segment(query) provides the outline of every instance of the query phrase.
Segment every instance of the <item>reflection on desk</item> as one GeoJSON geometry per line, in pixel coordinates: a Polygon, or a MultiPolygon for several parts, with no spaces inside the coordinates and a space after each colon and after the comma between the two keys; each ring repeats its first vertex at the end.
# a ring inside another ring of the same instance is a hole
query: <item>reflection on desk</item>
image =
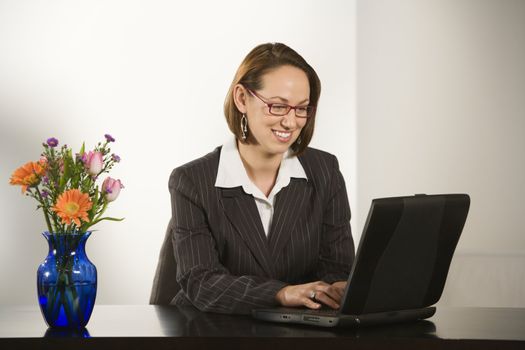
{"type": "MultiPolygon", "coordinates": [[[[172,323],[175,319],[184,329],[184,335],[200,337],[219,337],[223,336],[242,337],[250,336],[255,337],[334,337],[343,336],[356,338],[370,336],[375,337],[379,332],[384,336],[427,336],[432,337],[436,330],[434,323],[427,321],[420,321],[403,324],[386,325],[378,327],[347,329],[313,327],[305,325],[284,325],[280,323],[273,323],[254,320],[249,317],[204,313],[192,308],[157,308],[156,312],[162,324],[172,323]]],[[[166,327],[166,336],[175,336],[169,333],[173,328],[166,327]]]]}
{"type": "Polygon", "coordinates": [[[525,309],[481,308],[438,308],[436,315],[428,320],[406,323],[349,329],[319,328],[303,325],[286,325],[255,320],[249,317],[204,313],[190,307],[158,306],[121,306],[97,305],[87,328],[79,331],[48,330],[37,306],[0,306],[0,348],[53,348],[71,346],[78,348],[106,348],[125,347],[129,349],[150,347],[155,350],[172,348],[187,349],[223,346],[242,348],[273,350],[297,347],[304,349],[334,346],[356,349],[388,348],[393,349],[469,349],[525,349],[525,309]]]}

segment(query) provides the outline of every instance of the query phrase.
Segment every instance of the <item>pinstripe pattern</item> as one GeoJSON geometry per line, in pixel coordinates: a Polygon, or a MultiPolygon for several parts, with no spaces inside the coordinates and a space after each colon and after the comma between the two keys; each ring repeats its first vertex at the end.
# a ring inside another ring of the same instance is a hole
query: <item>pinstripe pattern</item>
{"type": "Polygon", "coordinates": [[[299,158],[309,180],[292,178],[290,184],[276,195],[275,210],[268,238],[265,234],[253,196],[245,194],[241,187],[233,188],[218,188],[214,186],[220,155],[220,147],[207,155],[175,169],[171,174],[169,184],[172,206],[172,216],[161,251],[153,287],[150,303],[182,305],[192,304],[201,310],[214,312],[248,314],[253,308],[275,306],[275,294],[286,285],[323,280],[329,283],[347,279],[354,256],[354,246],[350,230],[350,210],[344,181],[335,156],[309,147],[299,158]]]}

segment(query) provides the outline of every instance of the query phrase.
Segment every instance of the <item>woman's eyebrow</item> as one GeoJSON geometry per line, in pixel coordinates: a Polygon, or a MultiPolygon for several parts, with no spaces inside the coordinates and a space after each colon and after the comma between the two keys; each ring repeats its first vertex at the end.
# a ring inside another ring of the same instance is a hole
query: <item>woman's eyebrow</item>
{"type": "MultiPolygon", "coordinates": [[[[270,99],[279,99],[284,102],[287,103],[289,102],[289,100],[285,98],[278,96],[275,96],[267,98],[270,99]]],[[[300,105],[301,105],[301,104],[309,101],[309,98],[307,98],[297,104],[300,105]]]]}

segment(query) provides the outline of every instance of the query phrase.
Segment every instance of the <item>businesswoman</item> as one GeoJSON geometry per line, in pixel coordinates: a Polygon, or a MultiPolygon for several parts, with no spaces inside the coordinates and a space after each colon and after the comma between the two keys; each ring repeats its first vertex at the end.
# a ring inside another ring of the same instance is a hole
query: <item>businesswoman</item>
{"type": "Polygon", "coordinates": [[[270,43],[257,46],[249,53],[239,67],[226,97],[224,113],[233,137],[208,155],[174,169],[169,180],[172,208],[172,216],[160,256],[150,302],[154,304],[193,305],[202,311],[247,314],[253,309],[280,305],[289,307],[302,306],[315,309],[325,305],[334,309],[338,308],[354,256],[354,246],[350,229],[350,210],[344,181],[336,157],[328,153],[308,147],[314,131],[316,111],[321,89],[320,81],[315,71],[297,52],[281,43],[270,43]]]}

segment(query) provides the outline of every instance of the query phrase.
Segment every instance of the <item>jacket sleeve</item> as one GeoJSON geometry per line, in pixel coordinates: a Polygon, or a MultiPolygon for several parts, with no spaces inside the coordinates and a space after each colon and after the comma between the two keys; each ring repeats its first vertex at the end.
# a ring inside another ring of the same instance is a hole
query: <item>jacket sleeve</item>
{"type": "Polygon", "coordinates": [[[221,264],[214,237],[212,235],[207,220],[207,216],[197,189],[183,168],[178,168],[171,175],[169,184],[172,204],[173,242],[174,253],[177,266],[177,281],[188,299],[200,310],[223,313],[249,314],[253,308],[273,307],[277,305],[275,298],[278,291],[287,285],[283,282],[259,276],[234,276],[221,264]]]}
{"type": "Polygon", "coordinates": [[[330,171],[331,177],[329,184],[329,188],[327,192],[327,199],[324,206],[322,227],[320,253],[317,274],[318,279],[322,280],[330,284],[337,281],[347,281],[355,257],[354,244],[351,232],[350,221],[351,213],[344,179],[340,171],[337,159],[334,156],[330,171]]]}

